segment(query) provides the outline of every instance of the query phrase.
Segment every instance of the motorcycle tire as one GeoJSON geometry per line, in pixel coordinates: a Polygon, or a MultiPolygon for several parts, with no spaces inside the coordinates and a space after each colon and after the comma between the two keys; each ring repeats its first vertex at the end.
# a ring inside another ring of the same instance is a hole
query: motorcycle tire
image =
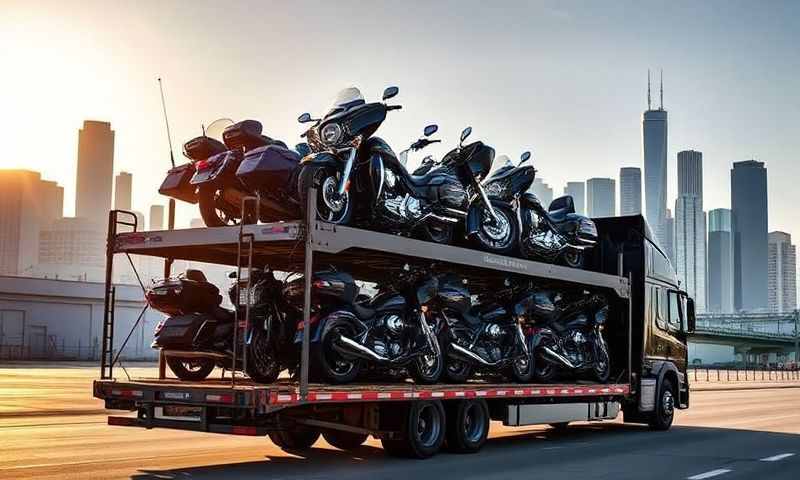
{"type": "Polygon", "coordinates": [[[334,211],[331,207],[336,201],[327,199],[323,189],[330,188],[331,184],[338,185],[337,177],[341,173],[330,167],[311,164],[303,166],[298,175],[298,196],[301,215],[303,219],[307,218],[308,195],[311,188],[318,188],[317,203],[317,218],[327,222],[342,225],[350,224],[353,213],[353,202],[349,192],[345,194],[343,210],[334,211]]]}
{"type": "MultiPolygon", "coordinates": [[[[222,211],[218,206],[219,197],[221,194],[220,190],[215,187],[200,187],[198,194],[198,202],[201,216],[204,222],[207,227],[216,227],[238,225],[241,223],[241,219],[236,216],[229,216],[222,211]]],[[[257,220],[254,213],[250,213],[244,224],[254,224],[257,220]]]]}
{"type": "Polygon", "coordinates": [[[257,328],[253,330],[251,340],[248,346],[246,372],[249,377],[256,382],[264,384],[269,384],[273,383],[278,379],[281,369],[280,365],[275,354],[275,350],[269,341],[269,336],[264,330],[257,328]]]}
{"type": "Polygon", "coordinates": [[[513,360],[512,364],[509,368],[509,375],[515,382],[524,384],[532,382],[536,376],[536,363],[532,355],[531,355],[524,366],[519,364],[518,360],[513,360]]]}
{"type": "Polygon", "coordinates": [[[197,381],[204,380],[213,370],[216,364],[213,360],[206,358],[199,358],[187,359],[175,357],[167,357],[166,362],[172,371],[179,379],[189,381],[197,381]]]}
{"type": "Polygon", "coordinates": [[[534,354],[534,378],[537,383],[550,383],[557,377],[557,367],[553,364],[539,355],[534,354]]]}
{"type": "Polygon", "coordinates": [[[585,254],[581,251],[566,251],[562,253],[559,259],[561,264],[570,268],[583,269],[585,265],[585,254]]]}
{"type": "Polygon", "coordinates": [[[342,357],[332,349],[331,343],[335,335],[343,334],[350,336],[354,333],[353,327],[348,321],[341,319],[332,319],[326,323],[319,342],[312,344],[310,365],[312,369],[311,373],[315,380],[335,384],[343,384],[351,382],[358,377],[361,367],[361,363],[358,359],[349,360],[342,357]]]}
{"type": "Polygon", "coordinates": [[[602,363],[595,359],[595,361],[592,370],[594,379],[600,383],[605,383],[609,381],[610,375],[610,360],[607,352],[599,352],[599,354],[603,356],[602,363]]]}
{"type": "Polygon", "coordinates": [[[439,347],[439,351],[433,354],[418,356],[414,361],[410,369],[412,378],[419,384],[434,384],[438,382],[442,375],[445,369],[445,359],[439,347]]]}
{"type": "MultiPolygon", "coordinates": [[[[478,231],[471,236],[473,242],[478,249],[501,255],[510,255],[518,248],[519,228],[515,214],[511,209],[504,206],[497,205],[493,205],[495,212],[500,219],[501,223],[500,227],[489,225],[481,219],[478,231]]],[[[483,216],[489,216],[488,211],[480,213],[483,216]]]]}
{"type": "Polygon", "coordinates": [[[426,225],[423,229],[424,235],[423,234],[425,240],[440,244],[452,244],[454,237],[454,227],[450,225],[438,225],[434,227],[430,225],[426,225]]]}

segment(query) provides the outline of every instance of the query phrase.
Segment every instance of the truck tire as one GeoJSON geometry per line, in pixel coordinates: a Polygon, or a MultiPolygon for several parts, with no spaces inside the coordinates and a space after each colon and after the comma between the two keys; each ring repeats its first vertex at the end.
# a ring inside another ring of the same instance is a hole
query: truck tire
{"type": "Polygon", "coordinates": [[[649,425],[652,430],[663,431],[667,430],[671,427],[674,418],[675,394],[675,389],[668,378],[664,378],[660,383],[660,386],[656,400],[656,407],[650,418],[649,425]]]}
{"type": "Polygon", "coordinates": [[[481,449],[488,437],[490,416],[488,406],[484,399],[471,399],[454,402],[447,411],[446,445],[448,450],[457,453],[474,453],[481,449]]]}
{"type": "Polygon", "coordinates": [[[381,439],[382,445],[387,454],[395,456],[421,459],[428,458],[436,454],[444,442],[446,426],[446,419],[445,412],[442,402],[438,401],[417,401],[411,402],[406,412],[405,422],[402,426],[401,439],[381,439]]]}
{"type": "Polygon", "coordinates": [[[322,432],[323,438],[331,445],[341,450],[351,450],[359,447],[368,439],[368,434],[351,432],[339,430],[326,430],[322,432]]]}
{"type": "Polygon", "coordinates": [[[297,425],[290,430],[273,431],[268,434],[271,440],[274,444],[282,449],[287,451],[308,449],[317,441],[320,435],[319,431],[314,429],[297,425]]]}
{"type": "Polygon", "coordinates": [[[215,364],[213,360],[206,358],[197,358],[189,359],[174,357],[167,357],[166,362],[172,371],[179,379],[189,381],[197,381],[204,380],[213,371],[215,364]]]}

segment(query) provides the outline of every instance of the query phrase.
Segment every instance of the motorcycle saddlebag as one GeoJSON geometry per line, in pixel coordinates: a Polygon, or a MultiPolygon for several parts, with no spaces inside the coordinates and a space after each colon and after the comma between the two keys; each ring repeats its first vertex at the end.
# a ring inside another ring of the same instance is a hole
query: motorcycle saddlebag
{"type": "Polygon", "coordinates": [[[192,178],[195,173],[195,167],[193,163],[187,163],[175,167],[169,170],[167,176],[159,188],[159,193],[166,196],[194,204],[198,202],[196,190],[196,186],[190,183],[192,178]]]}
{"type": "Polygon", "coordinates": [[[300,161],[300,156],[294,151],[275,145],[271,145],[248,151],[235,174],[250,190],[255,191],[267,192],[279,190],[286,190],[300,161]]]}
{"type": "Polygon", "coordinates": [[[204,323],[209,319],[206,315],[194,313],[192,314],[175,316],[167,318],[156,329],[153,345],[155,347],[165,349],[190,350],[194,348],[193,341],[198,332],[204,323]]]}
{"type": "Polygon", "coordinates": [[[201,312],[209,312],[221,304],[222,298],[217,287],[209,282],[192,280],[185,278],[173,278],[158,280],[147,290],[145,295],[148,302],[154,309],[169,315],[174,315],[182,313],[201,312]]]}

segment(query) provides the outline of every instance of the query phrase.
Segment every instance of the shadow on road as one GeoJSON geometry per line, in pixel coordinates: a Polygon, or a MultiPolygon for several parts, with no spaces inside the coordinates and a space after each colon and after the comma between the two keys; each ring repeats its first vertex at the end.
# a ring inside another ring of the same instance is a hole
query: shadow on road
{"type": "Polygon", "coordinates": [[[758,448],[764,448],[764,452],[789,448],[800,449],[800,435],[729,429],[675,426],[671,432],[653,432],[643,426],[612,423],[575,425],[563,431],[537,427],[513,432],[498,432],[489,440],[480,453],[473,455],[464,455],[441,453],[425,462],[387,457],[381,448],[366,445],[349,452],[317,447],[300,452],[267,457],[262,461],[225,464],[166,470],[141,470],[130,478],[137,480],[163,480],[228,478],[247,479],[300,478],[334,478],[341,480],[354,478],[418,480],[429,478],[440,480],[449,479],[530,477],[531,473],[546,474],[548,478],[574,478],[588,471],[594,474],[586,478],[616,474],[616,478],[672,478],[676,467],[693,471],[693,464],[701,465],[710,458],[716,460],[741,461],[731,455],[759,455],[758,448]]]}

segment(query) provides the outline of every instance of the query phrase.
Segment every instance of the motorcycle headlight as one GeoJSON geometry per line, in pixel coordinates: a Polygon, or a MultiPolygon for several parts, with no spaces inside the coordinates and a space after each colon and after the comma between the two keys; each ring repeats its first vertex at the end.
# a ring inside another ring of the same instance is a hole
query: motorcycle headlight
{"type": "Polygon", "coordinates": [[[331,123],[324,126],[320,132],[323,142],[329,145],[335,145],[341,140],[342,136],[342,129],[339,124],[335,123],[331,123]]]}
{"type": "Polygon", "coordinates": [[[488,197],[498,197],[502,198],[506,196],[506,182],[496,181],[487,184],[483,187],[488,197]]]}

